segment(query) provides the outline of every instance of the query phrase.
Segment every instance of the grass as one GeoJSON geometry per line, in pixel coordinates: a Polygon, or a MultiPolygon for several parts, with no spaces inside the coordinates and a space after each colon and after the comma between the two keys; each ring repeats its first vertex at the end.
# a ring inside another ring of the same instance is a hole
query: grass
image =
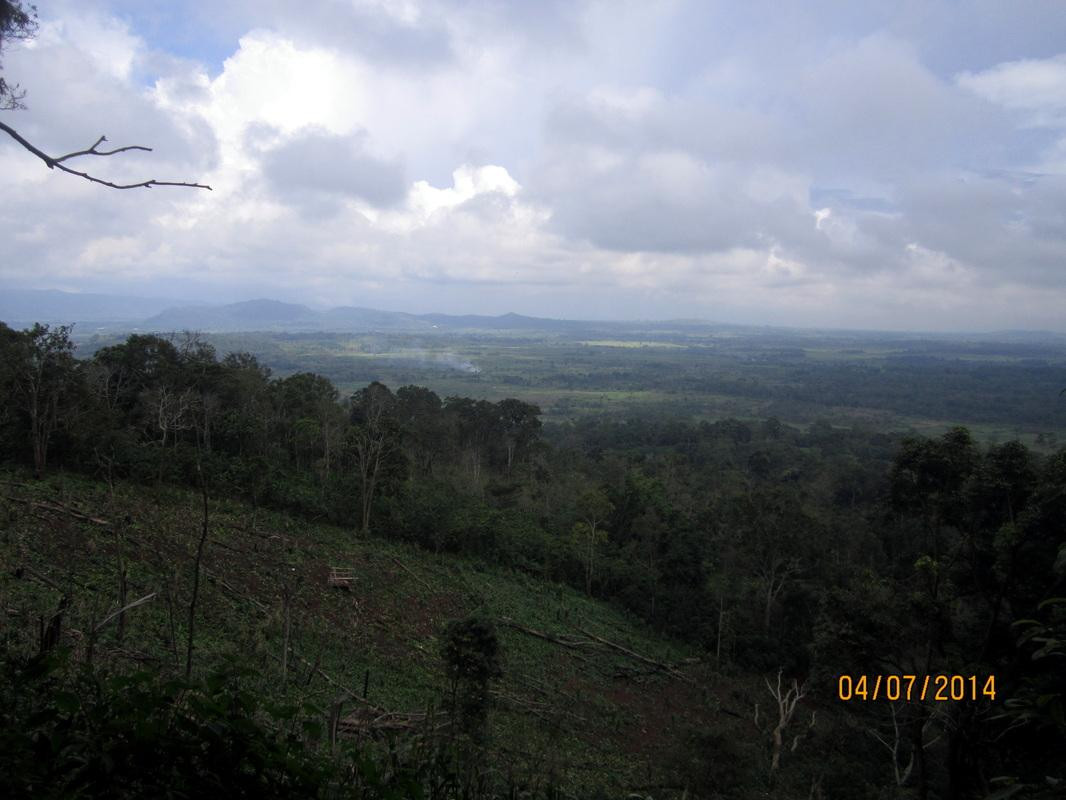
{"type": "MultiPolygon", "coordinates": [[[[198,672],[233,657],[261,669],[263,691],[273,699],[312,704],[324,712],[340,698],[351,709],[366,685],[368,701],[384,710],[413,712],[442,704],[444,681],[438,650],[447,621],[475,612],[497,620],[504,663],[491,729],[498,758],[517,774],[544,775],[545,764],[570,786],[623,788],[645,782],[664,760],[678,729],[705,724],[711,711],[698,689],[672,679],[615,650],[596,646],[568,649],[508,626],[504,620],[553,636],[578,635],[581,629],[658,661],[676,663],[694,655],[688,648],[660,637],[612,607],[565,587],[495,566],[448,555],[437,555],[383,538],[358,539],[352,531],[251,509],[237,501],[212,500],[193,658],[198,672]],[[292,655],[287,676],[281,674],[283,595],[290,594],[292,655]],[[350,591],[326,585],[330,566],[352,567],[358,578],[350,591]]],[[[0,560],[13,567],[0,575],[0,598],[6,632],[19,648],[35,649],[38,620],[54,615],[62,590],[72,599],[64,618],[65,641],[83,658],[91,629],[119,606],[119,565],[126,564],[127,602],[155,591],[155,598],[128,612],[121,642],[115,622],[102,629],[94,648],[94,662],[106,670],[150,669],[180,673],[184,664],[191,565],[200,523],[198,495],[174,489],[116,485],[113,497],[104,484],[61,474],[36,483],[20,473],[2,473],[0,560]],[[99,524],[70,515],[72,508],[108,524],[99,524]]]]}

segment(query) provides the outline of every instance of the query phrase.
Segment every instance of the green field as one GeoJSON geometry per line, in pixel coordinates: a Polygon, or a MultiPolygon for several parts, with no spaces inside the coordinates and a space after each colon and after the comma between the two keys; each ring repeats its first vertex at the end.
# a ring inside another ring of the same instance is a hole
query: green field
{"type": "MultiPolygon", "coordinates": [[[[222,352],[249,350],[281,376],[309,370],[327,376],[346,395],[377,379],[395,388],[407,384],[426,385],[442,397],[465,396],[495,400],[513,396],[539,405],[546,421],[561,422],[592,414],[671,416],[698,420],[775,418],[800,426],[822,419],[834,424],[937,433],[955,424],[966,424],[988,442],[1018,438],[1042,449],[1066,438],[1066,399],[1058,394],[1066,384],[1066,346],[1060,340],[990,341],[982,339],[730,329],[650,331],[635,327],[623,335],[617,328],[602,338],[563,333],[482,331],[478,332],[331,334],[236,333],[205,336],[222,352]]],[[[81,343],[87,353],[110,340],[93,338],[81,343]]]]}

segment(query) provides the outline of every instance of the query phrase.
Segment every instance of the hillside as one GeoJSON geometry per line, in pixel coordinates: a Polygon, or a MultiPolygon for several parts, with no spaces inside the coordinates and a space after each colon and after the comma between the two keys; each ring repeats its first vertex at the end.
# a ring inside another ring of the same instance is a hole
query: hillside
{"type": "MultiPolygon", "coordinates": [[[[18,797],[113,796],[114,785],[134,786],[126,796],[290,796],[421,797],[428,800],[606,796],[748,798],[838,797],[884,800],[912,753],[916,797],[986,798],[994,787],[968,765],[1027,782],[1060,779],[1062,679],[1034,643],[1066,641],[1055,606],[1066,593],[1066,449],[1038,454],[1017,441],[985,445],[957,424],[938,437],[896,437],[872,424],[849,428],[823,419],[801,429],[774,418],[686,421],[666,413],[645,418],[603,414],[544,427],[539,406],[511,396],[491,402],[411,384],[371,382],[349,394],[318,373],[275,376],[248,352],[219,357],[208,342],[137,335],[78,360],[66,331],[0,329],[0,393],[11,413],[0,415],[0,453],[11,471],[0,501],[4,649],[0,658],[0,775],[16,776],[18,797]],[[897,673],[971,684],[973,691],[895,705],[866,701],[865,677],[897,673]],[[147,787],[127,730],[148,730],[142,751],[167,753],[167,768],[147,787]],[[84,764],[124,768],[83,781],[84,764]],[[48,752],[69,754],[61,768],[49,767],[48,752]],[[197,489],[207,480],[207,526],[197,489]],[[383,768],[399,782],[378,791],[383,768]],[[330,586],[334,568],[351,579],[330,586]]],[[[594,340],[588,352],[641,350],[646,370],[667,375],[656,355],[679,349],[594,340]]],[[[808,373],[806,398],[840,393],[841,382],[813,386],[808,373]]],[[[1034,366],[1045,387],[1057,373],[1034,366]]]]}
{"type": "MultiPolygon", "coordinates": [[[[439,652],[441,631],[449,620],[474,612],[495,619],[502,644],[503,676],[495,688],[490,738],[493,760],[530,784],[549,779],[573,788],[599,786],[613,791],[677,783],[661,771],[677,761],[686,734],[714,719],[718,725],[741,722],[711,710],[712,702],[681,667],[692,654],[684,647],[658,638],[605,604],[583,597],[567,587],[455,557],[436,555],[376,538],[358,540],[351,531],[260,511],[227,500],[210,503],[195,647],[197,673],[234,656],[261,670],[261,690],[273,699],[315,704],[324,714],[339,700],[349,736],[415,724],[428,707],[440,707],[444,683],[439,652]],[[285,596],[290,596],[291,657],[286,681],[281,670],[285,596]],[[351,568],[356,579],[350,589],[328,586],[330,568],[351,568]]],[[[138,666],[177,673],[184,662],[185,617],[201,515],[201,498],[195,493],[118,484],[112,495],[107,485],[66,475],[35,482],[20,474],[4,473],[2,482],[0,560],[12,567],[0,574],[0,600],[9,628],[27,651],[35,646],[38,620],[51,618],[63,593],[72,600],[63,620],[63,640],[83,659],[88,631],[120,606],[120,574],[126,570],[126,602],[154,593],[154,598],[127,613],[124,632],[109,624],[94,647],[96,665],[122,672],[138,666]]]]}

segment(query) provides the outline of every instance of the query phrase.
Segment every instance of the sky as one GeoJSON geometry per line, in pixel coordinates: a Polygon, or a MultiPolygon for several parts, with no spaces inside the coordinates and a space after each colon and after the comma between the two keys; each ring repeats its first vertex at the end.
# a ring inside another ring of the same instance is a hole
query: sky
{"type": "Polygon", "coordinates": [[[115,191],[49,169],[12,141],[0,142],[0,287],[49,288],[223,302],[266,297],[321,306],[352,305],[411,312],[504,313],[587,319],[703,319],[754,324],[895,330],[1066,330],[1066,15],[1059,0],[859,2],[855,0],[696,1],[460,0],[184,0],[40,0],[38,37],[4,47],[3,75],[26,89],[25,110],[0,112],[1,119],[53,156],[86,147],[104,133],[112,145],[143,144],[153,151],[82,160],[82,166],[112,180],[194,180],[214,187],[115,191]]]}

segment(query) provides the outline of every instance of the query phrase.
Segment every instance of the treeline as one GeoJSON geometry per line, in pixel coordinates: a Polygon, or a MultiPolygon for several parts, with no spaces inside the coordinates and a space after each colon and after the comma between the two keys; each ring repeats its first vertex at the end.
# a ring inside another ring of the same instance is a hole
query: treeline
{"type": "MultiPolygon", "coordinates": [[[[592,391],[624,391],[653,390],[675,394],[716,395],[770,402],[775,414],[792,419],[811,419],[831,407],[874,409],[904,417],[1034,426],[1051,430],[1066,425],[1066,405],[1058,401],[1058,393],[1066,378],[1066,369],[1036,359],[1011,363],[974,361],[922,355],[904,355],[850,362],[821,362],[774,353],[735,358],[693,349],[639,357],[631,355],[614,367],[606,356],[597,360],[582,352],[584,370],[548,372],[535,378],[537,386],[592,391]]],[[[504,381],[513,385],[530,385],[529,377],[504,375],[504,381]]]]}
{"type": "Polygon", "coordinates": [[[875,430],[841,430],[823,422],[802,430],[777,422],[587,419],[542,430],[535,405],[438,396],[424,387],[371,384],[344,399],[327,379],[306,372],[277,380],[248,354],[218,355],[201,340],[135,335],[82,361],[75,358],[66,328],[0,329],[3,452],[41,472],[58,466],[151,484],[186,483],[348,526],[352,529],[494,561],[617,602],[653,625],[701,645],[708,666],[722,674],[792,675],[812,705],[847,721],[773,759],[801,787],[823,786],[827,796],[875,797],[886,785],[912,797],[984,797],[1003,776],[1035,797],[1063,776],[1063,621],[1055,598],[1066,594],[1066,450],[1043,458],[1015,442],[982,448],[960,427],[937,439],[897,439],[875,430]],[[841,703],[835,695],[840,674],[960,675],[995,678],[995,693],[964,703],[841,703]]]}

